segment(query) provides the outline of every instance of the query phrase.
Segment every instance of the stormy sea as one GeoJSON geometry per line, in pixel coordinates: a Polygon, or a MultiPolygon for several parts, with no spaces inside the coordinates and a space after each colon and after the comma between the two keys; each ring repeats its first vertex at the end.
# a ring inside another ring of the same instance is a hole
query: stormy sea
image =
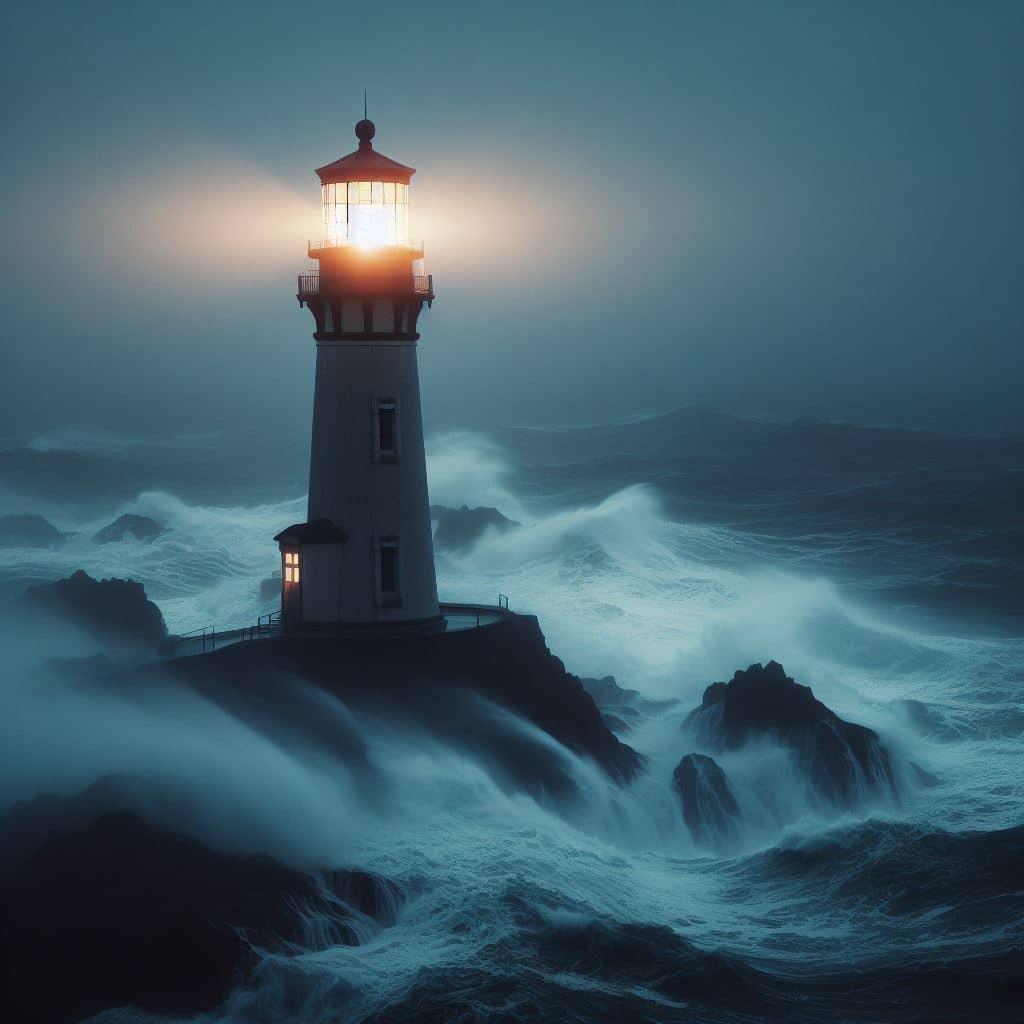
{"type": "Polygon", "coordinates": [[[440,600],[494,605],[505,594],[512,612],[535,615],[547,647],[593,698],[607,731],[636,752],[635,769],[613,771],[505,702],[436,689],[419,705],[413,666],[403,700],[344,700],[296,674],[231,697],[138,653],[114,658],[97,632],[26,597],[26,590],[73,574],[139,581],[174,636],[247,626],[277,607],[280,569],[273,534],[305,516],[306,450],[224,434],[140,439],[74,432],[10,440],[0,455],[0,552],[4,662],[0,735],[4,945],[24,960],[16,1013],[41,1020],[258,1022],[438,1021],[1012,1021],[1024,1014],[1024,437],[984,438],[814,421],[763,422],[689,409],[627,421],[569,428],[446,431],[427,438],[440,600]],[[245,956],[218,987],[183,999],[203,937],[185,930],[142,939],[173,901],[195,900],[198,920],[246,872],[272,870],[286,893],[255,929],[247,896],[224,913],[244,938],[245,956]],[[809,686],[830,731],[827,752],[757,718],[724,733],[741,688],[765,679],[785,695],[809,686]],[[102,929],[112,896],[89,905],[75,886],[120,885],[86,863],[127,842],[124,816],[129,813],[163,867],[135,855],[106,873],[143,878],[113,937],[102,929]],[[146,941],[173,979],[165,997],[130,964],[130,948],[146,941]],[[166,894],[174,876],[207,856],[209,891],[166,894]],[[80,964],[102,957],[113,987],[88,1002],[80,964]]]}

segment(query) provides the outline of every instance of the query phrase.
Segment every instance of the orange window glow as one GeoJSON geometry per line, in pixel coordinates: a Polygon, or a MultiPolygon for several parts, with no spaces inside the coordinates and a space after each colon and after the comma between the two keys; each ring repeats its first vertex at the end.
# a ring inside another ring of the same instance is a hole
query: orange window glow
{"type": "Polygon", "coordinates": [[[299,556],[298,552],[285,552],[283,571],[285,583],[300,583],[300,571],[299,556]]]}

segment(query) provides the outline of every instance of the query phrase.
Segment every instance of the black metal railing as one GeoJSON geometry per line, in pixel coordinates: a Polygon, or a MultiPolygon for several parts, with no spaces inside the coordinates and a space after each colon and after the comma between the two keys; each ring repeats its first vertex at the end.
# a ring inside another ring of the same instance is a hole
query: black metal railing
{"type": "MultiPolygon", "coordinates": [[[[306,299],[312,297],[318,297],[320,293],[320,271],[315,271],[299,273],[297,281],[297,287],[299,298],[306,299]]],[[[427,275],[414,275],[412,279],[413,283],[413,291],[415,295],[433,299],[432,273],[427,275]]]]}

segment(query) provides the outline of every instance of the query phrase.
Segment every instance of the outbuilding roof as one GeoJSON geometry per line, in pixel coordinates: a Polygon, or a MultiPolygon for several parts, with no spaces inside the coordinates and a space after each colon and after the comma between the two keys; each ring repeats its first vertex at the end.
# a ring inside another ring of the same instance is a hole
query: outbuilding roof
{"type": "Polygon", "coordinates": [[[281,543],[296,543],[300,545],[345,543],[349,536],[330,519],[322,518],[311,522],[294,524],[277,534],[273,539],[281,543]]]}

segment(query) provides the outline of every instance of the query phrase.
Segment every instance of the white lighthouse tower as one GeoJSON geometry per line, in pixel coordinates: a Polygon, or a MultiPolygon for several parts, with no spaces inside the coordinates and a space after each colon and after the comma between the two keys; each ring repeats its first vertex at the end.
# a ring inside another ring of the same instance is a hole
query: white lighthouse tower
{"type": "Polygon", "coordinates": [[[309,256],[319,261],[319,271],[299,275],[298,301],[309,308],[315,320],[316,368],[307,522],[293,525],[277,535],[282,559],[282,625],[287,631],[392,624],[429,626],[440,622],[431,530],[417,364],[417,321],[423,305],[433,302],[432,278],[422,272],[423,249],[409,242],[408,218],[409,184],[415,171],[373,150],[374,124],[365,118],[355,126],[359,149],[317,170],[322,190],[323,239],[309,244],[309,256]]]}

